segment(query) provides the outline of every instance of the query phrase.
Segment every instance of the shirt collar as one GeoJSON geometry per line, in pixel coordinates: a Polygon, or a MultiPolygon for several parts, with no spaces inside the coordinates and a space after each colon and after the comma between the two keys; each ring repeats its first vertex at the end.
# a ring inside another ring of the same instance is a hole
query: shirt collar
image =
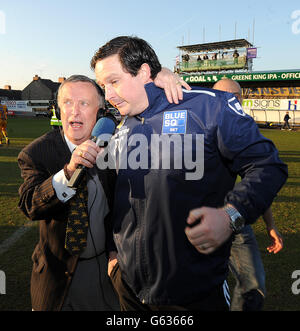
{"type": "Polygon", "coordinates": [[[76,149],[77,145],[73,144],[67,137],[64,133],[64,137],[69,149],[72,154],[75,149],[76,149]]]}

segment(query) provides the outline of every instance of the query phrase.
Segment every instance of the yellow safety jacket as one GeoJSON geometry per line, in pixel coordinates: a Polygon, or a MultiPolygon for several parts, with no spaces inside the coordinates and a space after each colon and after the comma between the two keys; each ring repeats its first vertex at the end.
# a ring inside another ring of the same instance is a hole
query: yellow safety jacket
{"type": "Polygon", "coordinates": [[[56,109],[52,108],[52,116],[50,121],[50,125],[53,126],[61,126],[62,124],[61,120],[60,120],[56,117],[55,110],[56,109]]]}

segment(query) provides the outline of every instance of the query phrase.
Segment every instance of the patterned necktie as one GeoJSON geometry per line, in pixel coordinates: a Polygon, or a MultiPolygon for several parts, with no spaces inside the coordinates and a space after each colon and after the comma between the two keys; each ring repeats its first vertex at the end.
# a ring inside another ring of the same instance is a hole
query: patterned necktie
{"type": "Polygon", "coordinates": [[[87,234],[89,223],[89,219],[87,205],[87,199],[88,195],[86,175],[84,175],[81,181],[77,190],[75,196],[70,199],[69,204],[68,220],[67,224],[65,242],[65,247],[71,255],[78,255],[83,252],[86,247],[87,243],[87,234]]]}

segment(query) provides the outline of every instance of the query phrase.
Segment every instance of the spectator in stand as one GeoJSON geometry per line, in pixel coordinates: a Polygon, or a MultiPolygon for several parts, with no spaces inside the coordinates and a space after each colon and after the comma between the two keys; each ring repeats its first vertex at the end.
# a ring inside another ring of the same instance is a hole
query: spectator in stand
{"type": "Polygon", "coordinates": [[[216,66],[217,65],[218,53],[214,53],[212,56],[212,66],[216,66]]]}
{"type": "Polygon", "coordinates": [[[203,60],[202,60],[200,55],[198,55],[197,60],[198,71],[200,69],[203,62],[203,60]]]}
{"type": "MultiPolygon", "coordinates": [[[[236,281],[236,285],[233,294],[231,305],[231,310],[246,311],[257,311],[262,309],[264,300],[266,294],[265,285],[265,273],[259,250],[255,236],[250,225],[246,225],[240,233],[235,235],[232,245],[230,258],[229,261],[229,267],[236,281]]],[[[282,238],[275,225],[272,213],[271,207],[264,213],[263,218],[266,225],[267,232],[272,242],[272,243],[267,249],[270,253],[273,252],[275,254],[281,250],[283,246],[282,238]]],[[[215,89],[231,93],[235,95],[242,106],[242,91],[238,82],[226,78],[217,82],[213,87],[215,89]]]]}
{"type": "Polygon", "coordinates": [[[238,63],[239,54],[236,49],[233,54],[234,61],[234,65],[237,65],[238,63]]]}
{"type": "Polygon", "coordinates": [[[207,67],[208,66],[208,62],[209,58],[207,52],[203,57],[204,62],[204,66],[207,67]]]}
{"type": "Polygon", "coordinates": [[[188,54],[186,54],[182,56],[184,64],[184,68],[187,69],[189,65],[189,62],[190,58],[188,54]]]}

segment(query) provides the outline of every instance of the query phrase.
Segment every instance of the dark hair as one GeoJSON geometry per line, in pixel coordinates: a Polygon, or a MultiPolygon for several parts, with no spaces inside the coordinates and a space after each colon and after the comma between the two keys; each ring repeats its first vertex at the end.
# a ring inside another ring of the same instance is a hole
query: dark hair
{"type": "Polygon", "coordinates": [[[103,59],[112,55],[118,54],[122,66],[124,70],[134,76],[137,75],[139,70],[143,63],[147,63],[151,70],[151,78],[155,79],[156,75],[161,71],[161,65],[156,54],[150,45],[145,41],[141,39],[136,37],[125,36],[121,36],[115,38],[111,40],[103,46],[99,48],[93,57],[91,61],[91,68],[94,70],[97,62],[103,59]]]}

